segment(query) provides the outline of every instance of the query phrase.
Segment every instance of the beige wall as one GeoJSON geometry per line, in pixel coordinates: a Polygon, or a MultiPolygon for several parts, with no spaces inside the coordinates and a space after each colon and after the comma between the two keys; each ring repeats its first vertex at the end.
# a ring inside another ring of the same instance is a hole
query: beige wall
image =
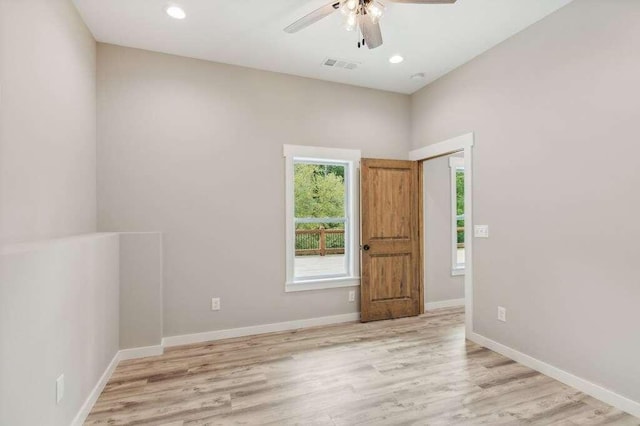
{"type": "Polygon", "coordinates": [[[163,271],[162,234],[150,232],[151,233],[119,233],[120,253],[120,303],[120,349],[126,349],[161,345],[163,329],[162,324],[163,305],[162,294],[163,271]]]}
{"type": "Polygon", "coordinates": [[[2,247],[0,257],[0,425],[69,425],[117,352],[119,344],[119,247],[117,235],[92,234],[96,229],[96,43],[69,0],[0,0],[0,243],[2,247]],[[65,397],[56,405],[56,377],[65,375],[65,397]],[[78,234],[86,235],[57,239],[78,234]]]}
{"type": "Polygon", "coordinates": [[[116,354],[121,349],[160,345],[162,336],[162,236],[157,233],[87,234],[72,237],[5,246],[0,253],[0,378],[0,425],[69,425],[116,354]],[[56,405],[56,380],[62,373],[65,377],[65,397],[56,405]]]}
{"type": "Polygon", "coordinates": [[[464,275],[452,276],[451,247],[452,243],[451,226],[451,184],[449,158],[454,157],[464,157],[463,153],[437,158],[423,162],[424,195],[423,199],[424,213],[424,268],[425,304],[460,299],[464,298],[464,275]]]}
{"type": "Polygon", "coordinates": [[[98,48],[98,185],[99,229],[118,231],[162,231],[164,235],[164,332],[166,336],[356,312],[357,304],[348,302],[348,288],[285,294],[284,221],[284,174],[283,143],[362,149],[364,157],[405,158],[409,149],[410,99],[406,96],[102,44],[98,48]],[[221,297],[222,310],[214,313],[210,310],[210,298],[221,297]]]}
{"type": "Polygon", "coordinates": [[[0,0],[0,244],[20,242],[51,238],[96,231],[95,153],[96,125],[95,41],[69,0],[0,0]]]}
{"type": "Polygon", "coordinates": [[[0,252],[0,378],[0,425],[23,426],[39,425],[56,426],[69,426],[88,396],[118,351],[119,329],[119,276],[118,236],[114,234],[90,234],[90,235],[8,246],[0,252]],[[56,380],[62,373],[65,378],[65,393],[61,402],[56,404],[56,380]]]}
{"type": "Polygon", "coordinates": [[[474,240],[474,326],[478,333],[640,402],[640,340],[638,336],[640,290],[637,242],[640,236],[635,214],[640,209],[638,124],[640,116],[637,93],[640,89],[640,3],[636,0],[578,0],[427,87],[412,97],[412,141],[415,148],[474,130],[476,137],[474,152],[474,222],[490,225],[490,238],[474,240]],[[496,322],[497,305],[506,306],[508,323],[496,322]]]}

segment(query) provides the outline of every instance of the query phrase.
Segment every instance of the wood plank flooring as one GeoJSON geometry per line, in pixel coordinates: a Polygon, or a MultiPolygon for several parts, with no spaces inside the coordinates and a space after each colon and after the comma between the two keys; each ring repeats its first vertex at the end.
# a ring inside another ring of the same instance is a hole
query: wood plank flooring
{"type": "Polygon", "coordinates": [[[464,312],[459,309],[445,309],[428,313],[419,317],[363,324],[352,323],[219,341],[168,349],[163,356],[121,362],[86,421],[85,425],[163,425],[168,426],[258,424],[289,425],[455,425],[500,424],[575,425],[579,424],[640,425],[639,420],[530,369],[464,339],[464,312]]]}

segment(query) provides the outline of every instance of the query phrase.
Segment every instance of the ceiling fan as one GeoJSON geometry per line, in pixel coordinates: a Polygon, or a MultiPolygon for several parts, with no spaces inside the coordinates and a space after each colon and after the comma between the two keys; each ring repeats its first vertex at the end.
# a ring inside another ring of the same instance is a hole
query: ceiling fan
{"type": "MultiPolygon", "coordinates": [[[[284,31],[288,33],[295,33],[330,15],[339,9],[345,16],[345,28],[349,31],[357,31],[358,35],[358,40],[357,44],[358,48],[366,45],[369,49],[373,49],[383,44],[383,41],[379,21],[383,14],[385,9],[384,4],[377,0],[336,0],[312,12],[285,28],[284,31]]],[[[458,0],[386,0],[395,3],[430,4],[449,4],[454,3],[458,0]]]]}

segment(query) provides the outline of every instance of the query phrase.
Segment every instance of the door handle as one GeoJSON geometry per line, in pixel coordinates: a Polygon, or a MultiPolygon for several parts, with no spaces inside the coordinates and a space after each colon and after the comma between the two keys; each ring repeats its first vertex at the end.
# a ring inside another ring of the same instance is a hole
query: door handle
{"type": "Polygon", "coordinates": [[[361,248],[365,251],[369,251],[370,250],[370,246],[366,244],[361,248]]]}

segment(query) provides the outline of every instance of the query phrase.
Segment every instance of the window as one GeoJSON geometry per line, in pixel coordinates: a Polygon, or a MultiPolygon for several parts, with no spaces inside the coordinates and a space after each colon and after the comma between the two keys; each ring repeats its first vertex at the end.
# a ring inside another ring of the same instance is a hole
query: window
{"type": "Polygon", "coordinates": [[[357,189],[356,174],[360,158],[360,151],[350,150],[285,145],[284,150],[286,165],[286,291],[298,291],[359,285],[359,264],[356,260],[358,255],[357,240],[357,189]]]}
{"type": "Polygon", "coordinates": [[[464,200],[464,184],[465,178],[464,159],[459,157],[453,157],[449,159],[450,170],[451,200],[451,217],[452,253],[451,257],[452,261],[452,275],[463,275],[465,271],[465,223],[464,200]]]}

